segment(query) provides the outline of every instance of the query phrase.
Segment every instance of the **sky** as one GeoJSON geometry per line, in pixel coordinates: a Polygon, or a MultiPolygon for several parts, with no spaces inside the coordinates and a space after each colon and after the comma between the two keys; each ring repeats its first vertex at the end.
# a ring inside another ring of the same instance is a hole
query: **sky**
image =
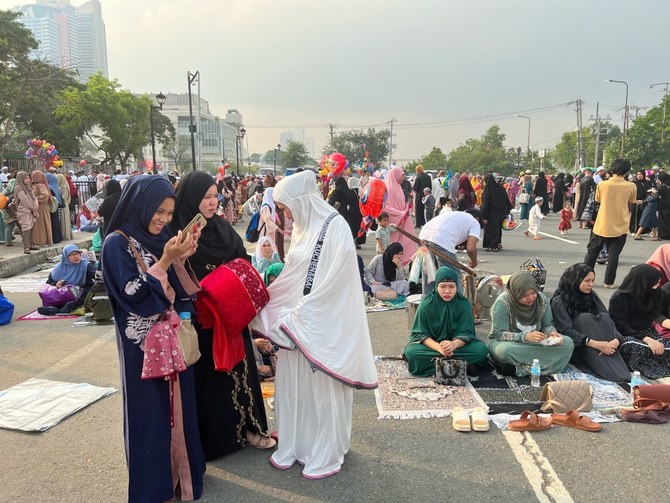
{"type": "MultiPolygon", "coordinates": [[[[367,127],[386,128],[393,118],[396,146],[393,158],[400,164],[422,157],[436,145],[447,153],[469,138],[481,136],[492,124],[499,124],[509,147],[526,147],[529,121],[517,115],[530,116],[530,146],[534,149],[553,148],[563,133],[576,127],[575,99],[584,100],[583,124],[591,124],[599,101],[601,116],[621,125],[626,87],[603,79],[625,80],[629,85],[629,104],[641,107],[655,106],[662,100],[663,86],[648,89],[652,83],[670,82],[670,53],[666,36],[670,5],[666,0],[457,0],[101,0],[106,30],[110,77],[132,92],[187,92],[186,71],[201,72],[201,97],[209,102],[212,113],[224,117],[227,109],[236,108],[243,116],[250,152],[263,153],[275,147],[282,129],[305,128],[305,136],[314,138],[319,153],[329,137],[329,124],[336,124],[335,132],[367,127]]],[[[31,2],[0,0],[0,10],[31,2]]]]}

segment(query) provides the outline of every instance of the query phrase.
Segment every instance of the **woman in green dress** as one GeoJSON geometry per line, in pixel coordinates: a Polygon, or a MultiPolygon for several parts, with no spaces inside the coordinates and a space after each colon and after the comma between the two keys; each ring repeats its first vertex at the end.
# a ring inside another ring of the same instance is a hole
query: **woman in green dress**
{"type": "Polygon", "coordinates": [[[420,377],[435,376],[435,367],[434,358],[443,356],[463,359],[473,366],[485,362],[488,351],[486,345],[476,337],[472,307],[469,301],[461,294],[457,292],[457,282],[461,280],[455,270],[442,266],[436,273],[435,282],[436,288],[422,300],[418,307],[413,323],[409,343],[403,352],[411,374],[420,377]]]}
{"type": "Polygon", "coordinates": [[[552,313],[549,301],[543,293],[538,291],[535,280],[530,272],[518,271],[509,278],[506,291],[499,295],[492,308],[492,323],[489,338],[489,351],[491,360],[502,368],[503,373],[511,373],[511,366],[515,367],[515,375],[521,377],[529,375],[533,359],[539,359],[542,374],[561,373],[569,361],[574,347],[572,339],[560,335],[554,326],[552,313]]]}

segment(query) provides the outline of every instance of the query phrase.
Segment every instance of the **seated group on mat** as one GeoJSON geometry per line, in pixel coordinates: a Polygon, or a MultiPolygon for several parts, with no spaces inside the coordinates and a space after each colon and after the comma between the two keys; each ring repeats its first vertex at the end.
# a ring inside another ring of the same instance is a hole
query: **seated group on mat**
{"type": "Polygon", "coordinates": [[[443,356],[464,359],[472,371],[489,360],[504,375],[528,376],[533,359],[539,359],[542,375],[562,372],[569,362],[583,371],[609,381],[629,382],[630,371],[637,370],[645,377],[652,379],[670,376],[670,339],[663,336],[670,333],[670,283],[660,289],[663,275],[656,265],[642,264],[633,267],[611,298],[608,311],[593,289],[595,276],[593,268],[581,263],[570,266],[565,270],[551,299],[539,291],[532,273],[520,270],[510,277],[505,291],[499,295],[492,308],[492,318],[488,347],[475,335],[474,318],[470,302],[455,289],[460,277],[452,270],[442,266],[436,274],[435,290],[424,298],[418,306],[410,335],[410,340],[404,351],[410,373],[415,376],[427,377],[435,375],[435,358],[443,356]]]}

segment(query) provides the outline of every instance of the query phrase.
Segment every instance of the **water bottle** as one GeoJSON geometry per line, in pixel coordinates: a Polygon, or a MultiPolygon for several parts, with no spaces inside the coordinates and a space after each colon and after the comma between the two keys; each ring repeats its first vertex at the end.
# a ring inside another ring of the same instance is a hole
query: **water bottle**
{"type": "Polygon", "coordinates": [[[640,386],[646,384],[646,382],[642,379],[639,371],[634,371],[630,382],[630,395],[632,400],[634,400],[634,387],[636,386],[640,386]]]}
{"type": "Polygon", "coordinates": [[[541,370],[540,365],[538,359],[533,359],[531,370],[531,386],[538,388],[540,387],[540,380],[541,370]]]}
{"type": "Polygon", "coordinates": [[[190,320],[191,318],[191,313],[189,312],[180,312],[179,315],[180,319],[185,320],[190,320]]]}

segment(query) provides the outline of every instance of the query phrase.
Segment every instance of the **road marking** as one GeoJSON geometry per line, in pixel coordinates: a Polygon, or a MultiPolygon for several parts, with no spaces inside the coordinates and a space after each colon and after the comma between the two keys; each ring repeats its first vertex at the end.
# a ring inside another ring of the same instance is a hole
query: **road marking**
{"type": "Polygon", "coordinates": [[[542,503],[575,503],[564,486],[548,460],[542,453],[536,443],[528,432],[515,432],[505,430],[503,434],[521,466],[538,500],[542,503]]]}
{"type": "Polygon", "coordinates": [[[547,233],[541,232],[537,233],[547,237],[558,240],[568,243],[577,245],[581,243],[577,242],[564,238],[556,236],[547,233]]]}

